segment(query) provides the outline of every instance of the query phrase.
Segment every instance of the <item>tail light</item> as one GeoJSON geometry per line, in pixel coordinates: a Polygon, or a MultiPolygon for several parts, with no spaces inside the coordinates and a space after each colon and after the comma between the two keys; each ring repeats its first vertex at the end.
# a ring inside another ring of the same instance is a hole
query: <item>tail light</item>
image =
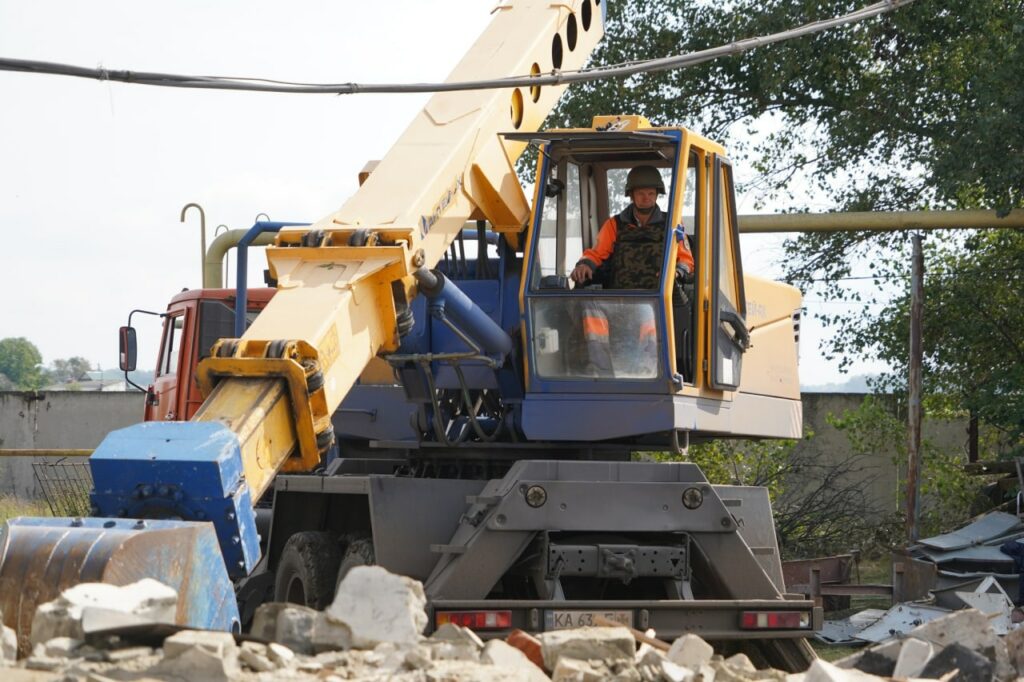
{"type": "Polygon", "coordinates": [[[741,613],[740,626],[742,630],[778,630],[811,629],[811,617],[808,612],[798,611],[745,611],[741,613]]]}
{"type": "Polygon", "coordinates": [[[508,629],[512,627],[512,615],[510,610],[479,610],[477,611],[438,611],[435,615],[436,628],[449,623],[476,630],[503,629],[508,629]]]}

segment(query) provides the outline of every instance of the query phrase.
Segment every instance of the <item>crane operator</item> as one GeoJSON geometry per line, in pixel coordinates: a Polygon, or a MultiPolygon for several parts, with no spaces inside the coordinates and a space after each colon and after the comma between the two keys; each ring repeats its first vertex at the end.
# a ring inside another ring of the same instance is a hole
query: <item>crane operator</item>
{"type": "MultiPolygon", "coordinates": [[[[611,266],[608,289],[656,289],[659,285],[665,245],[666,217],[657,204],[657,197],[665,192],[664,182],[658,169],[648,164],[631,168],[626,179],[625,194],[632,201],[622,212],[609,218],[599,230],[596,246],[584,251],[569,277],[579,285],[593,280],[595,269],[606,263],[611,266]]],[[[589,359],[586,372],[593,376],[613,376],[608,314],[602,301],[586,301],[583,307],[583,333],[589,359]]],[[[631,359],[642,375],[655,375],[657,363],[656,352],[657,345],[655,320],[652,307],[646,305],[632,306],[638,319],[628,321],[629,325],[638,327],[638,346],[631,359]]],[[[686,238],[677,240],[676,277],[684,282],[692,281],[694,262],[686,238]]]]}

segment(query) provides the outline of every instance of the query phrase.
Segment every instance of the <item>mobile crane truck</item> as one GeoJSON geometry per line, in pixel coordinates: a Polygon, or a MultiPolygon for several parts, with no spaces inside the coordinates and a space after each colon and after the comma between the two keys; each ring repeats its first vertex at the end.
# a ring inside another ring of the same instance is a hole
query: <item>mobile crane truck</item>
{"type": "MultiPolygon", "coordinates": [[[[88,518],[18,518],[5,524],[0,551],[0,608],[26,648],[34,608],[79,581],[126,583],[148,576],[178,589],[181,625],[238,631],[263,600],[289,600],[319,607],[331,602],[337,582],[355,565],[374,563],[424,582],[432,627],[453,621],[494,637],[516,628],[537,631],[586,624],[599,615],[670,638],[689,631],[783,669],[802,670],[814,656],[804,638],[821,625],[821,608],[785,593],[769,501],[765,489],[710,484],[694,463],[631,462],[631,452],[648,449],[684,451],[688,442],[717,437],[799,437],[803,425],[796,364],[801,297],[797,289],[742,274],[732,172],[722,147],[683,128],[656,127],[636,116],[597,116],[590,128],[537,132],[564,88],[548,86],[436,93],[342,209],[309,226],[268,225],[279,230],[267,255],[274,291],[236,292],[187,292],[171,303],[147,422],[109,434],[89,459],[94,485],[88,518]],[[624,176],[637,165],[654,166],[664,179],[666,224],[660,281],[649,290],[573,286],[568,274],[604,219],[624,208],[624,176]],[[580,320],[594,308],[609,322],[608,366],[595,373],[580,320]],[[532,208],[522,192],[513,165],[528,144],[540,149],[532,208]],[[675,282],[676,241],[689,239],[696,266],[693,285],[675,282]],[[654,342],[638,343],[638,326],[654,322],[654,342]],[[237,331],[227,339],[224,311],[233,305],[237,331]],[[263,306],[247,329],[245,311],[263,306]]],[[[452,81],[579,68],[602,35],[607,0],[519,1],[497,7],[493,21],[448,78],[452,81]]],[[[133,331],[125,328],[121,364],[134,364],[133,331]]]]}

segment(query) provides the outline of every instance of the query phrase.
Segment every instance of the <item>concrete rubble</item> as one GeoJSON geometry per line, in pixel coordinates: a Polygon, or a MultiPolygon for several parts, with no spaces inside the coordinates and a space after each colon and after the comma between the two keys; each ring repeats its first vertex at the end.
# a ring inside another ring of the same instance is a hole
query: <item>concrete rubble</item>
{"type": "Polygon", "coordinates": [[[586,682],[608,680],[624,682],[858,682],[898,679],[1013,680],[1024,676],[1024,630],[1012,630],[1003,638],[993,629],[991,616],[975,609],[957,611],[919,626],[905,635],[881,643],[836,662],[816,661],[806,672],[794,674],[759,668],[743,653],[723,657],[699,636],[690,633],[663,645],[653,639],[639,645],[633,631],[624,627],[588,627],[547,632],[534,636],[518,630],[505,639],[483,640],[473,631],[449,622],[424,637],[427,621],[422,585],[375,567],[359,567],[342,581],[336,600],[323,612],[291,604],[265,604],[257,610],[249,635],[167,628],[167,588],[161,585],[129,586],[130,599],[101,602],[105,608],[114,603],[125,604],[132,624],[149,623],[170,633],[157,649],[121,635],[82,630],[82,610],[99,607],[96,601],[112,586],[80,585],[40,608],[31,653],[15,661],[13,630],[0,631],[0,680],[59,680],[87,682],[162,680],[268,681],[273,680],[396,680],[402,682],[543,682],[586,682]]]}

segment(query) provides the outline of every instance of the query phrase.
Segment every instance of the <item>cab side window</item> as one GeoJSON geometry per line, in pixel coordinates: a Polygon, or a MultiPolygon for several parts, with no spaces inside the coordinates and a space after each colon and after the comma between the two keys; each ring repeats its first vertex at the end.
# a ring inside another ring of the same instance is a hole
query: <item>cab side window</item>
{"type": "Polygon", "coordinates": [[[157,372],[158,376],[175,375],[178,371],[180,355],[181,334],[184,324],[184,313],[168,318],[165,328],[160,363],[157,372]]]}
{"type": "Polygon", "coordinates": [[[563,159],[554,170],[552,180],[549,185],[553,194],[558,189],[556,196],[546,196],[544,201],[537,247],[537,266],[533,272],[532,289],[567,288],[567,278],[583,250],[583,233],[582,226],[584,209],[581,195],[580,166],[563,159]]]}

